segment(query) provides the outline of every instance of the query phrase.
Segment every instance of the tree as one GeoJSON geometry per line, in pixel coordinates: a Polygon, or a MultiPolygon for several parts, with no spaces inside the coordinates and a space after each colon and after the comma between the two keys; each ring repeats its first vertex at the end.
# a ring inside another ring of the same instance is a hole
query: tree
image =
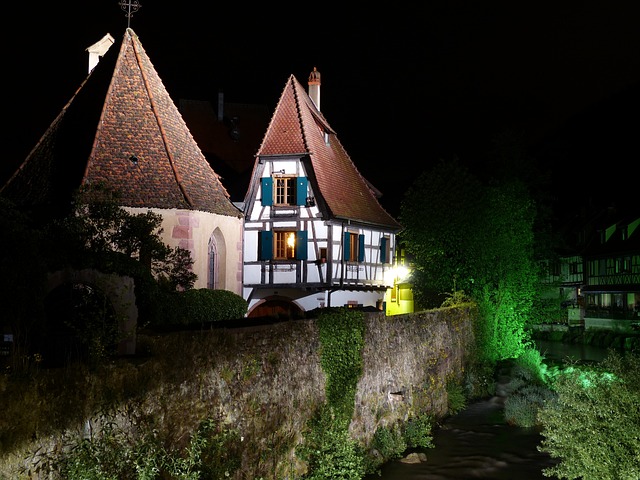
{"type": "Polygon", "coordinates": [[[449,161],[442,160],[430,171],[423,172],[409,188],[403,197],[399,218],[404,228],[399,235],[412,259],[413,267],[414,296],[417,304],[423,307],[433,307],[439,305],[445,293],[457,290],[471,290],[474,280],[474,237],[477,233],[478,216],[481,212],[480,203],[483,193],[481,184],[465,166],[461,165],[457,159],[449,161]]]}
{"type": "MultiPolygon", "coordinates": [[[[159,296],[172,292],[191,289],[197,277],[191,270],[193,261],[188,250],[168,247],[162,240],[162,216],[150,211],[137,214],[131,213],[118,205],[118,196],[99,185],[77,191],[71,213],[64,218],[56,218],[45,224],[34,224],[32,217],[4,199],[0,199],[0,219],[8,228],[0,239],[0,248],[11,255],[3,255],[0,264],[3,272],[9,272],[0,279],[0,293],[3,306],[3,325],[14,335],[14,363],[28,355],[38,333],[45,332],[45,297],[46,273],[69,267],[77,269],[92,268],[100,271],[134,278],[139,319],[143,323],[153,312],[153,306],[159,296]]],[[[69,308],[74,305],[85,310],[93,303],[93,296],[81,295],[75,302],[68,302],[69,308]]],[[[75,318],[74,313],[57,312],[62,317],[75,318]]],[[[87,342],[97,340],[86,338],[87,342]]]]}
{"type": "Polygon", "coordinates": [[[400,219],[404,227],[400,235],[414,261],[414,292],[420,306],[436,306],[425,303],[435,288],[439,294],[462,290],[478,304],[482,316],[478,329],[482,359],[490,363],[501,359],[518,357],[528,342],[525,325],[532,312],[533,302],[537,295],[539,278],[537,264],[534,260],[534,241],[533,228],[536,216],[535,205],[529,196],[526,186],[516,178],[505,178],[500,181],[488,180],[483,183],[456,159],[439,162],[431,171],[423,173],[410,188],[402,199],[400,219]]]}

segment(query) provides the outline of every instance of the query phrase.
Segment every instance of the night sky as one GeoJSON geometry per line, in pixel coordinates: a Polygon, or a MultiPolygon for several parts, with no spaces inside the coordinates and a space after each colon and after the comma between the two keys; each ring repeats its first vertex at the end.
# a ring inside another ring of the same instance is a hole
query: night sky
{"type": "MultiPolygon", "coordinates": [[[[545,168],[551,168],[562,190],[575,183],[565,201],[578,206],[585,201],[583,191],[606,179],[617,188],[597,189],[602,201],[627,201],[637,196],[640,158],[640,29],[640,6],[638,2],[567,1],[555,2],[471,1],[422,2],[415,6],[387,3],[374,8],[371,3],[354,5],[317,2],[252,5],[245,2],[172,2],[140,0],[141,7],[129,20],[174,101],[184,98],[214,100],[221,89],[227,101],[275,106],[287,79],[293,73],[304,86],[314,66],[322,73],[321,110],[358,168],[383,194],[382,204],[396,215],[400,197],[410,181],[440,158],[458,157],[468,165],[478,165],[492,147],[492,138],[506,130],[514,133],[545,168]]],[[[128,21],[117,0],[89,2],[47,2],[46,6],[13,2],[3,8],[7,26],[3,29],[5,100],[5,150],[0,171],[3,178],[20,163],[87,74],[87,48],[110,32],[118,48],[128,21]]]]}

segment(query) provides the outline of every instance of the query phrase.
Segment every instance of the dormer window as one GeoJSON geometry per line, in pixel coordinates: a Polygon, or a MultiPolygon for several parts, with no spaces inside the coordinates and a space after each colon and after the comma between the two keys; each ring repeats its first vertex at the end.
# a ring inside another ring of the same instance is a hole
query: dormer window
{"type": "Polygon", "coordinates": [[[283,177],[274,178],[274,206],[285,206],[296,205],[296,177],[283,177]]]}
{"type": "Polygon", "coordinates": [[[306,177],[289,176],[281,174],[278,174],[271,177],[264,177],[261,179],[262,195],[262,206],[269,206],[280,207],[287,206],[302,206],[306,205],[309,195],[308,188],[308,181],[306,177]]]}

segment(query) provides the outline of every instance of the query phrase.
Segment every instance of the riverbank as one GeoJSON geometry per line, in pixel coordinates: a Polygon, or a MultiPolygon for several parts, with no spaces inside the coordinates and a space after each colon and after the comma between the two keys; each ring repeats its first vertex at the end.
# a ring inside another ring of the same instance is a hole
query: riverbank
{"type": "Polygon", "coordinates": [[[532,340],[539,340],[559,342],[567,344],[586,345],[606,349],[612,349],[626,351],[640,351],[640,332],[624,332],[604,330],[586,330],[582,327],[570,327],[559,325],[544,329],[535,329],[532,334],[532,340]]]}

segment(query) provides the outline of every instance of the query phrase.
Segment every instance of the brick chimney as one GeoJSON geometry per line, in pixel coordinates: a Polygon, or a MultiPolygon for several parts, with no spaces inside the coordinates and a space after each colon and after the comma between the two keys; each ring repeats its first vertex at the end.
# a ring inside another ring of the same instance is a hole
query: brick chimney
{"type": "Polygon", "coordinates": [[[320,110],[320,94],[321,76],[315,66],[313,70],[310,74],[308,81],[308,92],[309,96],[315,105],[319,112],[320,110]]]}
{"type": "Polygon", "coordinates": [[[103,37],[103,38],[86,49],[89,53],[89,57],[88,74],[92,71],[98,63],[100,59],[108,50],[115,41],[113,37],[108,33],[103,37]]]}

